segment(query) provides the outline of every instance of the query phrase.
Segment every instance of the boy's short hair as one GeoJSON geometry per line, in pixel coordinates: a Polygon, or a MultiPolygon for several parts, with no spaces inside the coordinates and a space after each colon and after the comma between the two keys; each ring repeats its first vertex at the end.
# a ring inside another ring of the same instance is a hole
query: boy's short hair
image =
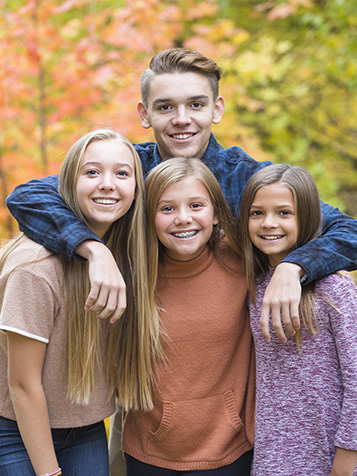
{"type": "Polygon", "coordinates": [[[219,83],[222,73],[222,69],[217,65],[215,61],[194,50],[179,48],[171,48],[162,51],[155,55],[151,60],[148,68],[142,74],[140,79],[141,97],[144,107],[148,106],[147,102],[149,94],[151,80],[154,75],[192,72],[200,74],[207,78],[212,88],[214,100],[217,99],[219,91],[219,83]]]}

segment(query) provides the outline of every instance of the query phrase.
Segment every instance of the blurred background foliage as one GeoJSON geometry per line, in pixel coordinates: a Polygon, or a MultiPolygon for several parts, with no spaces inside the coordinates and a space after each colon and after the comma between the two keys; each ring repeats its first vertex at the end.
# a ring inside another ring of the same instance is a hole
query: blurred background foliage
{"type": "Polygon", "coordinates": [[[159,51],[173,46],[183,46],[196,49],[217,61],[224,71],[220,92],[226,100],[226,109],[222,122],[212,129],[223,146],[239,145],[256,159],[290,163],[306,167],[317,181],[321,198],[357,218],[357,148],[356,144],[357,114],[356,88],[357,84],[357,10],[353,0],[148,0],[0,0],[0,237],[8,237],[18,228],[5,207],[5,198],[16,185],[31,179],[58,172],[65,153],[75,140],[91,129],[104,126],[114,127],[135,143],[153,139],[152,133],[142,128],[136,113],[136,104],[139,99],[139,77],[153,55],[159,51]]]}

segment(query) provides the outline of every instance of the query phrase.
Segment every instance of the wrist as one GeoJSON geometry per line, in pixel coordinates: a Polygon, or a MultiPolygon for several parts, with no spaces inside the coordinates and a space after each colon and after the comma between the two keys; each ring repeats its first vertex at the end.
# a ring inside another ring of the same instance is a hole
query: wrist
{"type": "Polygon", "coordinates": [[[41,476],[61,476],[62,474],[61,468],[58,468],[57,470],[51,473],[47,473],[44,475],[41,476]]]}
{"type": "Polygon", "coordinates": [[[89,260],[93,258],[96,254],[100,252],[101,248],[106,246],[102,243],[103,242],[92,240],[85,240],[76,247],[74,251],[78,255],[87,260],[89,260]]]}
{"type": "Polygon", "coordinates": [[[300,280],[304,278],[304,276],[306,281],[307,277],[307,274],[303,268],[299,265],[298,264],[284,261],[282,261],[277,265],[277,269],[282,269],[289,270],[290,273],[294,273],[300,280]]]}

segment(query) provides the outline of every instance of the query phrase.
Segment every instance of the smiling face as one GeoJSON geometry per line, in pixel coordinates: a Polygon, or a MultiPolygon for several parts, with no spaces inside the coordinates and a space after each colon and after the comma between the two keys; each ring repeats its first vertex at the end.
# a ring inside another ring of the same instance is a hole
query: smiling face
{"type": "Polygon", "coordinates": [[[162,74],[156,75],[151,79],[147,105],[146,108],[141,101],[138,106],[138,112],[144,128],[152,127],[158,147],[160,155],[163,160],[176,156],[201,158],[208,146],[212,123],[219,123],[224,111],[224,101],[220,95],[215,101],[212,88],[207,78],[203,74],[189,72],[188,73],[162,74]]]}
{"type": "Polygon", "coordinates": [[[165,248],[168,256],[178,261],[189,261],[199,256],[203,251],[212,234],[213,229],[213,225],[218,224],[218,220],[214,213],[213,206],[206,187],[200,180],[192,176],[188,176],[182,180],[168,186],[164,191],[159,200],[155,218],[155,224],[157,236],[159,240],[165,248]]]}
{"type": "Polygon", "coordinates": [[[293,195],[290,189],[278,183],[274,183],[263,187],[258,190],[251,205],[249,217],[249,235],[251,240],[256,247],[268,256],[270,265],[274,267],[283,259],[295,248],[298,237],[298,228],[293,195]]]}
{"type": "Polygon", "coordinates": [[[135,197],[136,182],[133,155],[128,146],[119,140],[111,139],[91,142],[86,149],[80,169],[77,185],[77,198],[79,206],[88,223],[89,228],[101,238],[115,221],[122,217],[130,208],[135,197]]]}

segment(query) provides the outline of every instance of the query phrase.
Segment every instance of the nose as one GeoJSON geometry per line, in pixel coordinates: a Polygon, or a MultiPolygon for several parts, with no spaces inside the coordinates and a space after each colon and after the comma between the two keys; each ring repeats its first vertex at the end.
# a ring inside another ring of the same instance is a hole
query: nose
{"type": "Polygon", "coordinates": [[[189,224],[193,222],[191,215],[187,209],[180,209],[177,214],[175,218],[175,225],[189,224]]]}
{"type": "Polygon", "coordinates": [[[190,124],[191,120],[185,105],[180,105],[177,109],[175,115],[173,119],[173,123],[176,125],[185,125],[190,124]]]}
{"type": "Polygon", "coordinates": [[[274,216],[270,214],[266,214],[268,215],[265,215],[264,220],[262,224],[263,227],[266,228],[276,228],[278,225],[276,221],[274,216]]]}
{"type": "Polygon", "coordinates": [[[110,174],[104,174],[103,173],[101,182],[99,186],[100,190],[106,191],[107,190],[109,191],[114,189],[115,188],[114,183],[114,177],[110,174]]]}

